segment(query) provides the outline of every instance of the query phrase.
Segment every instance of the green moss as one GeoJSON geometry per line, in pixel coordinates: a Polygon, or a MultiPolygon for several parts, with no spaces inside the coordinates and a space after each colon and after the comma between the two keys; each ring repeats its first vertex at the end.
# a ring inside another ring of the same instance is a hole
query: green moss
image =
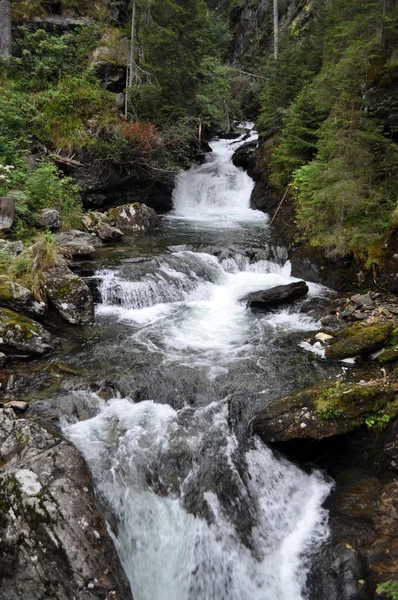
{"type": "Polygon", "coordinates": [[[34,321],[15,312],[9,309],[5,308],[0,308],[0,326],[2,325],[6,330],[12,329],[17,330],[26,340],[30,340],[34,335],[38,333],[37,327],[34,321]]]}
{"type": "Polygon", "coordinates": [[[393,362],[398,360],[398,346],[394,346],[396,347],[385,349],[378,357],[378,362],[383,365],[388,363],[393,362]]]}
{"type": "Polygon", "coordinates": [[[364,423],[370,430],[380,430],[387,426],[390,421],[398,415],[398,400],[395,400],[396,396],[394,390],[363,385],[345,386],[337,384],[334,386],[320,389],[317,396],[314,400],[314,404],[317,416],[325,420],[329,420],[350,419],[356,421],[358,426],[364,423]]]}
{"type": "Polygon", "coordinates": [[[330,346],[326,349],[326,358],[335,359],[339,360],[357,355],[368,354],[383,347],[383,346],[391,337],[393,327],[391,323],[386,323],[371,325],[364,325],[360,323],[345,329],[336,335],[330,346]]]}

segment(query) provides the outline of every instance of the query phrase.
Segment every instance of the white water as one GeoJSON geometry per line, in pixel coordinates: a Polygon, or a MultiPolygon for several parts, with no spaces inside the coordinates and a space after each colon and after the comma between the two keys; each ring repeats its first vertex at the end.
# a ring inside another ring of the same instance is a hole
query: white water
{"type": "Polygon", "coordinates": [[[302,600],[308,569],[308,550],[314,551],[328,537],[327,516],[321,505],[330,491],[330,485],[317,474],[307,475],[286,461],[275,457],[272,452],[258,441],[243,457],[247,477],[243,482],[234,464],[234,454],[238,444],[228,428],[226,406],[208,406],[192,415],[189,408],[176,412],[170,407],[147,401],[135,405],[125,399],[112,401],[93,419],[65,427],[64,432],[82,451],[91,468],[100,495],[105,498],[117,520],[116,544],[136,600],[302,600]],[[231,514],[226,512],[218,500],[216,483],[214,489],[198,488],[197,494],[202,496],[211,514],[211,522],[187,512],[183,505],[184,490],[197,476],[203,466],[203,447],[207,447],[208,460],[213,461],[212,456],[224,456],[223,470],[229,469],[228,479],[234,480],[242,497],[247,503],[254,522],[250,537],[250,548],[243,543],[231,514]],[[162,496],[155,493],[148,482],[159,476],[167,485],[167,479],[159,466],[185,454],[192,466],[179,483],[180,495],[170,486],[169,495],[162,496]]]}
{"type": "Polygon", "coordinates": [[[174,209],[172,215],[176,218],[202,222],[203,227],[207,222],[218,227],[229,226],[233,224],[256,221],[265,223],[267,219],[263,212],[250,210],[250,197],[254,186],[254,182],[243,169],[235,167],[231,160],[233,154],[238,147],[244,143],[257,140],[258,134],[252,130],[253,124],[247,124],[251,130],[249,139],[242,141],[246,133],[236,140],[214,140],[210,145],[213,151],[208,157],[208,162],[198,167],[194,167],[188,171],[179,173],[173,197],[174,209]]]}
{"type": "MultiPolygon", "coordinates": [[[[172,253],[171,259],[178,259],[181,270],[177,271],[162,263],[159,269],[150,273],[139,281],[128,281],[113,271],[107,271],[97,274],[102,277],[101,294],[104,302],[97,309],[98,315],[114,315],[123,321],[142,326],[133,335],[134,341],[142,345],[148,350],[164,353],[165,360],[175,360],[200,364],[207,363],[210,369],[215,363],[222,363],[250,349],[250,345],[264,328],[270,327],[285,331],[312,330],[316,328],[316,323],[312,318],[291,309],[268,313],[257,318],[257,322],[253,327],[253,317],[240,299],[248,293],[290,283],[297,280],[291,277],[290,263],[281,265],[265,260],[252,263],[244,256],[219,260],[210,254],[186,252],[172,253]]],[[[324,287],[315,284],[309,284],[311,297],[324,294],[324,287]]]]}
{"type": "MultiPolygon", "coordinates": [[[[257,439],[243,451],[228,423],[228,398],[197,408],[186,405],[178,411],[161,403],[162,397],[134,404],[129,398],[104,402],[90,395],[89,402],[98,402],[98,414],[90,420],[64,425],[64,432],[83,453],[91,469],[98,493],[110,508],[116,520],[115,543],[130,582],[135,600],[305,600],[309,558],[328,537],[327,515],[321,505],[331,489],[320,473],[307,474],[275,455],[257,439]]],[[[210,378],[227,372],[231,362],[253,354],[253,347],[280,331],[315,329],[315,321],[295,310],[281,310],[259,316],[249,312],[239,298],[250,292],[292,282],[290,266],[265,260],[252,261],[239,252],[223,259],[204,253],[177,251],[161,256],[146,270],[140,270],[137,277],[127,268],[100,272],[102,303],[96,310],[99,318],[120,320],[131,328],[131,344],[144,352],[161,354],[165,365],[187,365],[191,370],[204,365],[210,378]]],[[[212,143],[214,161],[180,175],[174,197],[175,205],[174,218],[213,223],[215,218],[226,227],[239,227],[242,222],[253,221],[266,225],[265,216],[248,209],[253,183],[246,173],[234,167],[230,161],[233,150],[242,142],[223,141],[212,143]]],[[[310,285],[310,296],[324,294],[320,286],[310,285]]]]}

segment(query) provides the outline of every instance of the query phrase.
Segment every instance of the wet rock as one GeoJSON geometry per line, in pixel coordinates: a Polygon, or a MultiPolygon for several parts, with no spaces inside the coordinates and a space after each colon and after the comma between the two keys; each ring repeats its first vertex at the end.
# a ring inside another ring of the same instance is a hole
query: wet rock
{"type": "Polygon", "coordinates": [[[28,316],[41,317],[45,315],[46,311],[46,305],[42,302],[38,302],[33,295],[30,290],[4,276],[0,276],[0,306],[19,312],[28,316]]]}
{"type": "Polygon", "coordinates": [[[345,329],[337,334],[326,350],[326,358],[339,360],[359,355],[364,355],[369,354],[377,350],[381,349],[391,336],[393,328],[392,323],[386,323],[370,325],[366,325],[359,323],[351,327],[345,329]]]}
{"type": "Polygon", "coordinates": [[[394,418],[398,412],[398,404],[397,395],[393,388],[383,388],[366,385],[336,385],[324,384],[315,386],[272,402],[251,421],[253,432],[259,435],[265,443],[278,442],[308,438],[318,440],[352,431],[362,426],[368,417],[375,415],[375,428],[380,416],[380,426],[389,419],[394,418]]]}
{"type": "Polygon", "coordinates": [[[120,242],[124,234],[120,229],[116,228],[105,222],[101,222],[96,226],[94,230],[96,234],[103,242],[110,243],[120,242]]]}
{"type": "Polygon", "coordinates": [[[303,297],[308,293],[309,289],[307,285],[304,281],[300,281],[291,284],[278,286],[267,290],[251,293],[240,299],[243,302],[249,307],[255,308],[268,309],[281,304],[292,302],[303,297]]]}
{"type": "Polygon", "coordinates": [[[92,294],[89,288],[81,278],[66,268],[53,268],[43,274],[44,286],[48,299],[66,321],[71,324],[75,324],[83,325],[91,322],[94,316],[94,303],[92,294]]]}
{"type": "Polygon", "coordinates": [[[337,316],[335,315],[327,315],[321,319],[321,324],[325,326],[331,326],[339,324],[339,320],[337,316]]]}
{"type": "Polygon", "coordinates": [[[2,541],[0,559],[0,597],[9,600],[47,600],[51,598],[86,600],[110,599],[115,600],[131,600],[132,596],[103,519],[96,507],[90,478],[84,463],[77,450],[53,431],[35,422],[22,419],[16,420],[12,409],[0,409],[0,458],[7,463],[0,472],[0,537],[2,541]]]}
{"type": "Polygon", "coordinates": [[[78,230],[72,230],[67,232],[59,234],[57,238],[60,251],[65,253],[65,254],[74,256],[89,255],[95,252],[95,249],[102,246],[102,242],[95,234],[91,234],[78,230]]]}
{"type": "Polygon", "coordinates": [[[49,332],[41,325],[35,321],[6,308],[0,308],[0,351],[13,355],[43,355],[55,348],[56,342],[49,332]]]}
{"type": "Polygon", "coordinates": [[[11,228],[13,224],[15,213],[15,199],[7,197],[0,197],[0,232],[8,232],[11,228]]]}
{"type": "Polygon", "coordinates": [[[117,228],[123,231],[132,232],[147,232],[159,227],[159,220],[155,211],[151,208],[144,204],[135,203],[133,204],[128,204],[117,207],[109,211],[110,218],[115,222],[117,228]]]}
{"type": "Polygon", "coordinates": [[[252,141],[244,144],[237,149],[233,155],[232,160],[233,164],[237,167],[240,167],[247,171],[248,171],[249,175],[255,167],[255,155],[258,144],[258,141],[252,141]]]}
{"type": "Polygon", "coordinates": [[[53,232],[55,232],[59,230],[61,226],[61,216],[59,211],[55,209],[47,208],[42,210],[35,220],[35,226],[40,229],[47,229],[53,232]]]}
{"type": "Polygon", "coordinates": [[[7,358],[8,358],[4,353],[0,352],[0,369],[1,369],[5,366],[7,362],[7,358]]]}

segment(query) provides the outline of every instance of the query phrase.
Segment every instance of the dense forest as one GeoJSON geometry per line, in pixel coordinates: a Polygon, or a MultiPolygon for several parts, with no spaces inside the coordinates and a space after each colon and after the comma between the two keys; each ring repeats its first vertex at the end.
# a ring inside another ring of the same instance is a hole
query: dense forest
{"type": "Polygon", "coordinates": [[[12,236],[17,239],[32,236],[32,214],[52,203],[61,203],[64,229],[78,224],[80,207],[79,189],[71,179],[62,177],[62,164],[54,155],[112,162],[131,170],[145,164],[170,173],[190,164],[200,129],[207,133],[229,129],[232,120],[255,117],[262,141],[257,159],[261,172],[281,197],[287,188],[296,223],[295,241],[322,249],[330,258],[353,254],[369,268],[379,265],[384,241],[397,226],[398,112],[396,92],[398,79],[397,46],[398,7],[395,0],[310,2],[276,2],[279,15],[276,56],[272,11],[260,0],[251,3],[210,1],[144,0],[103,3],[64,1],[15,0],[11,2],[12,46],[3,50],[0,95],[0,163],[2,167],[2,194],[19,190],[12,236]]]}

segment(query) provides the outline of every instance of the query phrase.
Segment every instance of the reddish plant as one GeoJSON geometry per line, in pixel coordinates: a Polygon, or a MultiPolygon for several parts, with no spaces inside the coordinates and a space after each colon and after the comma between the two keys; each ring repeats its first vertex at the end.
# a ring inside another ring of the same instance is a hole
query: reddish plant
{"type": "Polygon", "coordinates": [[[129,141],[132,145],[137,147],[141,152],[146,154],[151,152],[159,143],[160,137],[155,124],[150,122],[137,121],[133,123],[124,122],[120,127],[121,136],[129,141]]]}

